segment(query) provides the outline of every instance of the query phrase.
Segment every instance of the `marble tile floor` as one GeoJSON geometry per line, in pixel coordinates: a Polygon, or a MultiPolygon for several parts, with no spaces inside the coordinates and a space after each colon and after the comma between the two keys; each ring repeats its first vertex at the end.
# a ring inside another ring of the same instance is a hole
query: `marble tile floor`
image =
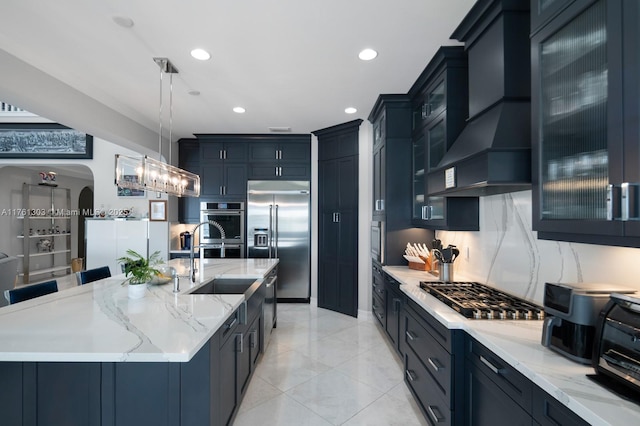
{"type": "Polygon", "coordinates": [[[428,425],[403,380],[402,362],[376,325],[372,316],[358,319],[306,304],[284,304],[278,304],[278,321],[269,345],[258,364],[235,420],[234,426],[275,425],[281,426],[292,425],[428,425]]]}

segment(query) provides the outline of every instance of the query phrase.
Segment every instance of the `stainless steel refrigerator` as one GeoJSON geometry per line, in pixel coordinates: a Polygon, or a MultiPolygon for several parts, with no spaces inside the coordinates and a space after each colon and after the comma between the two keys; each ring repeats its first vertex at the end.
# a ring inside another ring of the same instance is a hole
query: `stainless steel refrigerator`
{"type": "Polygon", "coordinates": [[[276,299],[280,302],[309,302],[310,292],[310,181],[248,181],[247,210],[247,258],[279,258],[276,299]]]}

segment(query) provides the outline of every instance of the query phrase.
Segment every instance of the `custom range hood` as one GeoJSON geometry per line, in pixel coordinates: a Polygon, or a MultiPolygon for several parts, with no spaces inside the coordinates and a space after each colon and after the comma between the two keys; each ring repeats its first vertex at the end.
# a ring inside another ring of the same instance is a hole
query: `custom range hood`
{"type": "Polygon", "coordinates": [[[462,132],[450,147],[437,167],[430,170],[427,175],[429,195],[466,196],[479,196],[524,190],[531,188],[531,136],[530,83],[529,2],[520,0],[478,0],[450,38],[464,42],[468,57],[469,89],[469,118],[462,132]]]}

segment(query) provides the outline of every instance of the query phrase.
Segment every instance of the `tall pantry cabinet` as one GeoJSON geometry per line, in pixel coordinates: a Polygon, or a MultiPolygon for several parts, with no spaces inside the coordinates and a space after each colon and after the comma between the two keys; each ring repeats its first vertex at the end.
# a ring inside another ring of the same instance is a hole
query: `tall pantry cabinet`
{"type": "Polygon", "coordinates": [[[349,122],[313,132],[318,138],[319,171],[318,176],[318,204],[319,223],[318,242],[319,246],[318,267],[318,306],[356,317],[358,308],[358,143],[359,128],[362,119],[349,122]]]}

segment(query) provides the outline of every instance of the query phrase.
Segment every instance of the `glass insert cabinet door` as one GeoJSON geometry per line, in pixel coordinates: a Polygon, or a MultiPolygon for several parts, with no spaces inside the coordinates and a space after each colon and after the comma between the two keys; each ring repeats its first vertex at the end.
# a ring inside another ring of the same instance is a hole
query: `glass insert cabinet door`
{"type": "Polygon", "coordinates": [[[612,218],[609,167],[608,132],[608,79],[606,10],[605,1],[599,1],[587,9],[562,28],[540,43],[539,53],[540,107],[541,211],[541,219],[607,220],[612,218]]]}
{"type": "Polygon", "coordinates": [[[422,219],[422,208],[425,202],[425,195],[426,191],[425,180],[425,168],[426,164],[425,151],[425,137],[424,135],[413,142],[413,151],[412,160],[413,158],[412,173],[413,178],[412,187],[412,217],[414,220],[418,220],[422,219]]]}
{"type": "MultiPolygon", "coordinates": [[[[423,135],[413,143],[413,189],[412,212],[412,218],[418,221],[441,220],[445,220],[445,197],[430,197],[426,195],[425,168],[427,164],[425,156],[427,149],[426,142],[427,138],[423,135]]],[[[436,134],[445,133],[435,130],[436,134]]],[[[442,126],[436,125],[434,129],[442,126]]],[[[428,149],[431,150],[431,145],[428,149]]]]}

